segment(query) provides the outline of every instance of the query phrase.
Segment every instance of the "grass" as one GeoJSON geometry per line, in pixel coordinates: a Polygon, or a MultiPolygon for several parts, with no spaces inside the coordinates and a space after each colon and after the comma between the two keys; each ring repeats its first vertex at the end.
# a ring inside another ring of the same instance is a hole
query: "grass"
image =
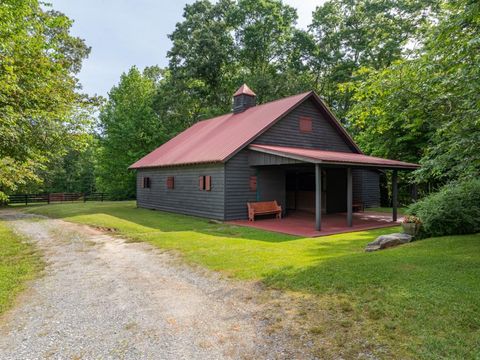
{"type": "Polygon", "coordinates": [[[24,287],[26,281],[34,278],[42,268],[42,262],[39,256],[35,252],[32,246],[26,243],[6,225],[6,221],[0,221],[0,314],[6,311],[12,304],[16,296],[24,287]]]}
{"type": "Polygon", "coordinates": [[[147,241],[160,248],[178,250],[187,261],[213,269],[235,278],[258,280],[273,288],[294,291],[299,301],[295,306],[295,317],[310,329],[311,336],[318,340],[319,354],[321,358],[358,357],[359,353],[385,358],[418,358],[427,359],[450,358],[480,358],[480,235],[454,236],[424,240],[396,248],[375,253],[365,253],[362,248],[378,235],[398,230],[398,228],[388,228],[314,238],[302,238],[223,224],[211,224],[203,219],[136,208],[133,202],[64,204],[33,207],[25,210],[75,222],[116,229],[121,235],[136,241],[147,241]]]}

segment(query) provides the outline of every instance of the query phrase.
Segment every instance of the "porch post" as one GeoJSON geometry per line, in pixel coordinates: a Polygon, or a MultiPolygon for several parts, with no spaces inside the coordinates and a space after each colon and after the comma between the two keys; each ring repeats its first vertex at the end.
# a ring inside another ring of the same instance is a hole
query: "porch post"
{"type": "Polygon", "coordinates": [[[321,169],[319,163],[315,164],[315,229],[318,231],[322,230],[321,229],[321,194],[322,190],[321,181],[322,181],[321,176],[321,169]]]}
{"type": "Polygon", "coordinates": [[[353,201],[352,180],[352,170],[349,166],[349,168],[347,168],[347,226],[352,227],[353,221],[353,211],[352,206],[353,208],[353,201]]]}
{"type": "Polygon", "coordinates": [[[392,219],[393,221],[397,221],[397,201],[398,193],[397,176],[398,178],[397,170],[393,170],[392,177],[392,219]]]}

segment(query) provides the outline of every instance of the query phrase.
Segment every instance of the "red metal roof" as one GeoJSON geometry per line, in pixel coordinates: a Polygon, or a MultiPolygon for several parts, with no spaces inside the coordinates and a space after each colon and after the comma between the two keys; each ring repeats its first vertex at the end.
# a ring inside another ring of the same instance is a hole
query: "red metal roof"
{"type": "Polygon", "coordinates": [[[249,108],[241,113],[230,113],[207,120],[198,122],[158,148],[145,156],[130,166],[131,169],[204,163],[223,162],[227,160],[237,152],[247,145],[284,115],[308,98],[317,102],[325,111],[327,118],[351,146],[355,150],[361,154],[361,151],[320,98],[311,91],[249,108]]]}
{"type": "Polygon", "coordinates": [[[309,96],[312,92],[308,92],[249,108],[243,112],[235,114],[231,113],[210,119],[198,122],[138,161],[129,168],[155,167],[198,163],[219,162],[225,161],[229,156],[250,142],[254,137],[293,107],[309,96]]]}
{"type": "Polygon", "coordinates": [[[364,155],[364,154],[330,151],[289,147],[251,144],[248,149],[256,151],[282,156],[308,162],[317,163],[351,165],[368,166],[380,168],[418,169],[419,165],[405,162],[364,155]]]}
{"type": "Polygon", "coordinates": [[[249,85],[244,84],[234,93],[233,97],[234,96],[243,95],[241,94],[252,96],[256,96],[256,94],[247,86],[249,85]]]}

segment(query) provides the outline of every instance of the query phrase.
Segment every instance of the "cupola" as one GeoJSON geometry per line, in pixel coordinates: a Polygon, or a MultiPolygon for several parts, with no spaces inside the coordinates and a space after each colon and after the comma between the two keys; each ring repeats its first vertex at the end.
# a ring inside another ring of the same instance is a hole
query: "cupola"
{"type": "Polygon", "coordinates": [[[256,94],[244,83],[235,93],[233,96],[233,111],[236,115],[236,113],[240,113],[256,105],[256,94]]]}

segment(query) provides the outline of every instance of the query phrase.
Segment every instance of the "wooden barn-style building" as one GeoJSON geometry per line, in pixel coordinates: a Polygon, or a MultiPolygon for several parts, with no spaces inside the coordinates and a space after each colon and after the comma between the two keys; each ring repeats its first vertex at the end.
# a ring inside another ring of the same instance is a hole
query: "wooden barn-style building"
{"type": "Polygon", "coordinates": [[[298,212],[315,213],[313,226],[319,231],[322,226],[322,214],[345,213],[345,224],[352,226],[352,213],[359,208],[379,206],[380,198],[379,175],[381,171],[393,170],[394,221],[396,217],[397,170],[410,170],[419,167],[415,164],[364,155],[324,102],[312,91],[256,106],[256,94],[246,85],[242,85],[233,96],[233,112],[197,123],[133,164],[130,168],[137,170],[137,207],[161,210],[222,220],[247,220],[247,203],[277,200],[285,217],[298,212]]]}

